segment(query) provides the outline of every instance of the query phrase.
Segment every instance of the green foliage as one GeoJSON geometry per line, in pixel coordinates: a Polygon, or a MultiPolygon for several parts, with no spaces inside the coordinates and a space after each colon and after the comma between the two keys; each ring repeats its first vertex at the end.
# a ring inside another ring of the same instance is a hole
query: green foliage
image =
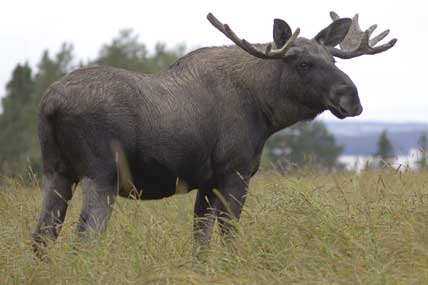
{"type": "Polygon", "coordinates": [[[377,150],[375,154],[374,155],[375,157],[378,161],[378,167],[381,167],[390,166],[391,162],[394,157],[394,151],[393,146],[389,139],[387,135],[387,131],[385,129],[380,135],[377,144],[377,150]]]}
{"type": "Polygon", "coordinates": [[[19,175],[27,172],[28,168],[36,172],[41,171],[41,163],[37,132],[37,111],[38,103],[40,99],[49,85],[71,70],[71,63],[73,59],[72,53],[73,49],[71,45],[64,44],[54,58],[50,57],[48,51],[44,52],[38,65],[38,71],[33,77],[31,68],[26,64],[22,67],[19,63],[13,72],[12,77],[7,85],[7,92],[2,102],[3,112],[0,116],[0,125],[1,129],[0,138],[0,171],[4,174],[10,175],[15,174],[19,175]]]}
{"type": "Polygon", "coordinates": [[[138,35],[133,35],[132,30],[128,29],[129,30],[123,30],[119,32],[119,36],[113,40],[110,44],[105,44],[101,49],[99,54],[99,58],[94,62],[102,65],[107,65],[130,70],[143,70],[146,64],[145,59],[147,56],[147,51],[146,46],[138,41],[138,35]]]}
{"type": "Polygon", "coordinates": [[[34,82],[32,76],[32,71],[27,62],[24,65],[18,64],[12,73],[12,77],[6,86],[6,95],[2,100],[2,104],[3,112],[0,117],[0,170],[4,173],[9,173],[23,161],[27,158],[25,151],[28,147],[28,124],[30,120],[27,107],[30,103],[34,94],[34,82]]]}
{"type": "Polygon", "coordinates": [[[106,44],[101,48],[98,59],[93,62],[102,65],[107,65],[134,71],[149,73],[154,73],[164,69],[184,54],[185,48],[183,45],[177,46],[175,49],[167,50],[165,45],[161,43],[156,44],[153,56],[149,54],[145,45],[139,41],[138,36],[134,34],[131,29],[120,30],[118,37],[114,38],[110,44],[106,44]]]}
{"type": "Polygon", "coordinates": [[[56,54],[53,58],[49,55],[49,51],[44,51],[40,60],[37,66],[38,68],[38,72],[35,77],[36,91],[36,95],[33,104],[38,104],[39,101],[48,87],[55,81],[59,79],[67,73],[74,69],[73,62],[74,58],[73,51],[73,46],[69,44],[64,43],[56,54]]]}
{"type": "Polygon", "coordinates": [[[32,77],[32,71],[30,66],[26,62],[24,65],[18,64],[13,71],[11,80],[7,83],[6,88],[7,95],[2,100],[2,107],[4,111],[4,117],[11,121],[15,120],[16,113],[18,113],[21,107],[30,101],[33,92],[34,84],[32,77]]]}
{"type": "Polygon", "coordinates": [[[0,272],[1,284],[367,284],[428,284],[427,248],[428,226],[428,177],[426,173],[410,172],[380,171],[364,172],[358,174],[321,174],[316,172],[292,174],[285,177],[275,174],[265,176],[260,174],[251,181],[248,197],[238,227],[239,231],[236,241],[229,247],[223,247],[216,231],[205,263],[194,266],[192,262],[192,213],[195,193],[180,195],[156,201],[133,201],[118,199],[114,206],[112,218],[104,235],[94,240],[80,240],[75,231],[81,205],[82,191],[78,187],[70,204],[64,226],[56,243],[50,246],[48,254],[50,262],[38,261],[32,253],[28,241],[36,224],[40,209],[42,194],[38,187],[22,187],[14,180],[4,181],[9,184],[0,190],[0,272]]]}
{"type": "Polygon", "coordinates": [[[289,170],[295,168],[299,168],[307,166],[331,169],[344,167],[338,161],[338,156],[343,152],[343,147],[337,144],[333,135],[329,132],[324,124],[320,121],[299,123],[275,135],[267,142],[266,147],[267,155],[271,162],[282,170],[289,170]]]}
{"type": "MultiPolygon", "coordinates": [[[[0,113],[0,173],[8,175],[21,175],[27,172],[28,168],[37,173],[41,171],[41,162],[37,131],[37,116],[39,102],[49,85],[77,67],[85,67],[82,62],[76,66],[72,45],[64,43],[58,52],[52,57],[48,51],[43,52],[40,61],[37,65],[37,71],[34,75],[31,68],[26,62],[24,65],[18,64],[12,73],[11,78],[6,87],[6,94],[2,101],[2,113],[0,113]]],[[[166,48],[164,44],[158,43],[153,54],[149,54],[144,44],[139,41],[137,36],[133,34],[132,30],[124,30],[110,43],[102,47],[97,58],[91,63],[109,65],[135,71],[148,73],[157,72],[165,68],[183,54],[185,49],[183,45],[170,50],[166,48]]]]}
{"type": "Polygon", "coordinates": [[[418,144],[420,153],[420,156],[416,162],[417,165],[419,169],[428,169],[428,140],[427,135],[426,133],[422,133],[418,140],[418,144]]]}

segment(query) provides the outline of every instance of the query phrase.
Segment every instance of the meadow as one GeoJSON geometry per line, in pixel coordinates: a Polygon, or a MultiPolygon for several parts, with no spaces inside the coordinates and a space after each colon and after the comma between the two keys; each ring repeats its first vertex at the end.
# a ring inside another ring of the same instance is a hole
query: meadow
{"type": "Polygon", "coordinates": [[[97,239],[81,241],[74,232],[81,204],[81,191],[77,188],[70,206],[63,229],[57,241],[49,247],[49,261],[41,261],[34,257],[29,245],[30,235],[36,224],[41,205],[41,194],[37,179],[28,187],[14,179],[3,178],[0,183],[0,284],[428,284],[428,173],[392,170],[329,174],[308,170],[289,175],[266,173],[257,175],[252,181],[236,239],[230,246],[223,247],[218,234],[214,234],[212,245],[204,262],[192,263],[192,213],[195,193],[178,195],[159,201],[132,201],[121,199],[115,204],[113,216],[106,233],[97,239]]]}

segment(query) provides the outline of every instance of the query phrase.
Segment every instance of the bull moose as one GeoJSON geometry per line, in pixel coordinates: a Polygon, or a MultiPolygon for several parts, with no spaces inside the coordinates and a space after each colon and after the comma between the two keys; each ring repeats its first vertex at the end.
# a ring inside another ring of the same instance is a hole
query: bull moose
{"type": "Polygon", "coordinates": [[[179,59],[166,70],[157,74],[141,74],[111,67],[99,66],[79,69],[70,73],[49,87],[41,102],[38,120],[38,127],[43,163],[43,202],[41,214],[33,236],[35,248],[57,238],[73,193],[72,187],[80,182],[83,190],[83,205],[76,231],[82,234],[91,231],[102,234],[111,215],[116,196],[145,200],[165,198],[176,193],[178,188],[188,191],[198,189],[194,211],[194,244],[198,247],[209,245],[213,224],[218,220],[221,234],[228,234],[233,228],[232,220],[239,219],[246,197],[249,180],[258,170],[262,149],[266,141],[272,134],[297,122],[312,119],[327,109],[340,119],[359,115],[362,110],[356,86],[346,74],[336,67],[334,57],[348,59],[367,54],[372,55],[388,50],[397,42],[396,38],[383,45],[376,44],[388,34],[388,30],[371,39],[375,25],[363,32],[358,23],[358,14],[353,19],[341,18],[332,11],[333,22],[311,39],[299,37],[299,28],[293,32],[285,21],[275,18],[273,28],[273,43],[253,44],[239,38],[227,24],[223,24],[210,13],[207,17],[210,23],[236,45],[228,46],[201,48],[191,52],[179,59]]]}

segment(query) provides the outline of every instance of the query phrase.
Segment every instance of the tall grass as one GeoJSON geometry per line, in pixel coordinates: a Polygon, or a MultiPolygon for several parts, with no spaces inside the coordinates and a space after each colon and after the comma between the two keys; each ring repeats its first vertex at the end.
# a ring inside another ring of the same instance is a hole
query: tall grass
{"type": "Polygon", "coordinates": [[[41,193],[36,184],[32,187],[25,187],[13,180],[5,180],[0,195],[0,284],[125,284],[129,283],[152,284],[428,284],[428,173],[384,171],[380,172],[364,172],[360,174],[324,174],[317,172],[306,171],[295,175],[283,176],[276,174],[257,175],[251,182],[249,196],[239,227],[239,234],[232,246],[223,248],[216,232],[207,260],[196,268],[192,264],[192,212],[195,194],[179,195],[159,201],[132,201],[119,199],[115,206],[113,216],[105,235],[95,240],[80,241],[74,231],[80,208],[81,191],[77,189],[69,209],[64,227],[58,240],[49,247],[49,262],[40,261],[33,256],[28,241],[37,221],[41,203],[41,193]]]}

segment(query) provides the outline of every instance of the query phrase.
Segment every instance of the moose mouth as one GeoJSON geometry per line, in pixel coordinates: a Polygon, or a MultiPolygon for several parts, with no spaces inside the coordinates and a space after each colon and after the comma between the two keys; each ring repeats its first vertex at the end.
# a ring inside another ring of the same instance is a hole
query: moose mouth
{"type": "Polygon", "coordinates": [[[336,105],[331,104],[328,108],[333,115],[340,119],[343,119],[347,117],[353,117],[357,116],[361,114],[363,110],[363,107],[359,104],[355,105],[349,109],[352,111],[349,111],[345,108],[339,105],[340,104],[336,105]]]}
{"type": "Polygon", "coordinates": [[[330,112],[335,116],[340,119],[343,119],[349,116],[347,111],[343,108],[340,106],[334,106],[332,104],[329,108],[330,112]]]}

